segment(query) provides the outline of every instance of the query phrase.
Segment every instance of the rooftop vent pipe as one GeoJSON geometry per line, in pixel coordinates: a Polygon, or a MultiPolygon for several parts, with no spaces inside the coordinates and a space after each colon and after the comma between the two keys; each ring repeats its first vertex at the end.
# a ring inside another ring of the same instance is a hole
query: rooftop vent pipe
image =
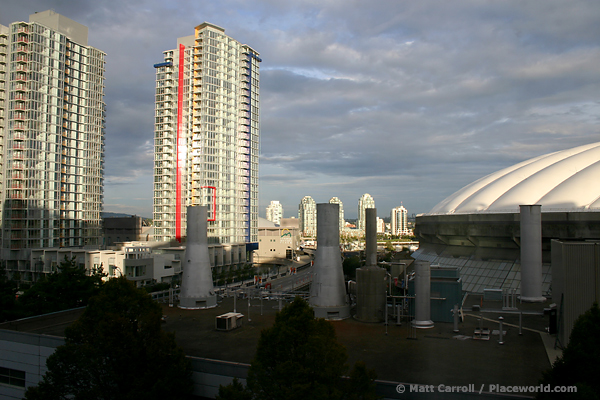
{"type": "Polygon", "coordinates": [[[317,246],[314,263],[314,277],[311,286],[309,303],[313,308],[315,317],[332,320],[349,318],[350,314],[349,302],[345,287],[339,243],[339,204],[322,203],[317,205],[317,246]]]}
{"type": "Polygon", "coordinates": [[[182,265],[183,271],[179,307],[183,309],[197,309],[212,308],[217,306],[217,298],[214,292],[208,247],[207,230],[207,206],[189,206],[187,209],[187,239],[185,255],[182,265]]]}

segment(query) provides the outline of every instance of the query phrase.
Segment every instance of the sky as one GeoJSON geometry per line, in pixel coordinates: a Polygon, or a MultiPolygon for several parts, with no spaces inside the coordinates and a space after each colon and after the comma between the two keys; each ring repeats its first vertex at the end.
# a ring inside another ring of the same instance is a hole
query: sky
{"type": "Polygon", "coordinates": [[[359,197],[366,192],[373,196],[380,217],[389,216],[391,208],[404,205],[410,214],[426,213],[445,198],[478,178],[538,155],[600,141],[600,7],[597,0],[492,1],[476,0],[372,0],[368,1],[346,0],[218,0],[19,0],[0,3],[0,23],[6,25],[15,21],[28,21],[29,14],[50,9],[89,27],[89,45],[106,52],[106,87],[105,210],[152,217],[153,143],[155,64],[163,61],[162,52],[176,47],[177,38],[194,34],[194,27],[206,21],[224,28],[226,34],[260,52],[260,125],[259,210],[262,218],[271,199],[282,202],[285,217],[297,216],[300,200],[308,194],[321,204],[335,196],[341,198],[347,218],[356,218],[359,197]]]}

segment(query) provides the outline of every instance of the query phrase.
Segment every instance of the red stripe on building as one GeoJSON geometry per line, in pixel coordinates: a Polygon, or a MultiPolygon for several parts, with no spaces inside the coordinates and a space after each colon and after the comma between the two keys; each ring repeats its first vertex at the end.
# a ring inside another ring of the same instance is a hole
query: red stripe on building
{"type": "Polygon", "coordinates": [[[182,194],[182,173],[185,154],[185,140],[182,133],[183,95],[184,73],[184,58],[185,46],[180,43],[179,48],[178,90],[177,109],[176,148],[177,153],[176,168],[176,190],[175,231],[176,240],[181,242],[182,234],[182,194]]]}

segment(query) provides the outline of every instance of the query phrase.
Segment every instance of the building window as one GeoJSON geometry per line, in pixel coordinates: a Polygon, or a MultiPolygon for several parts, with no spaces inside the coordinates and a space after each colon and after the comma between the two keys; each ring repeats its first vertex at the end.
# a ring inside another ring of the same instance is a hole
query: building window
{"type": "Polygon", "coordinates": [[[0,367],[0,384],[5,384],[25,388],[25,378],[26,374],[25,371],[16,370],[2,367],[0,367]]]}

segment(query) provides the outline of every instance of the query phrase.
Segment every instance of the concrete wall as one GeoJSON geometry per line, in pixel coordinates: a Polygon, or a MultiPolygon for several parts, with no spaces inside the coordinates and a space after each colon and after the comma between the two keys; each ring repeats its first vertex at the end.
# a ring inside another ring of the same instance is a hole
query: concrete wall
{"type": "Polygon", "coordinates": [[[557,304],[558,312],[558,337],[564,347],[568,344],[571,331],[577,318],[591,308],[594,301],[600,301],[600,283],[598,279],[600,275],[600,242],[563,241],[553,240],[552,245],[552,267],[553,301],[557,304]]]}
{"type": "Polygon", "coordinates": [[[0,330],[0,367],[25,372],[25,388],[4,384],[0,384],[0,399],[22,399],[27,387],[36,386],[46,372],[46,360],[50,355],[54,353],[56,347],[64,344],[64,338],[29,333],[0,330]]]}

